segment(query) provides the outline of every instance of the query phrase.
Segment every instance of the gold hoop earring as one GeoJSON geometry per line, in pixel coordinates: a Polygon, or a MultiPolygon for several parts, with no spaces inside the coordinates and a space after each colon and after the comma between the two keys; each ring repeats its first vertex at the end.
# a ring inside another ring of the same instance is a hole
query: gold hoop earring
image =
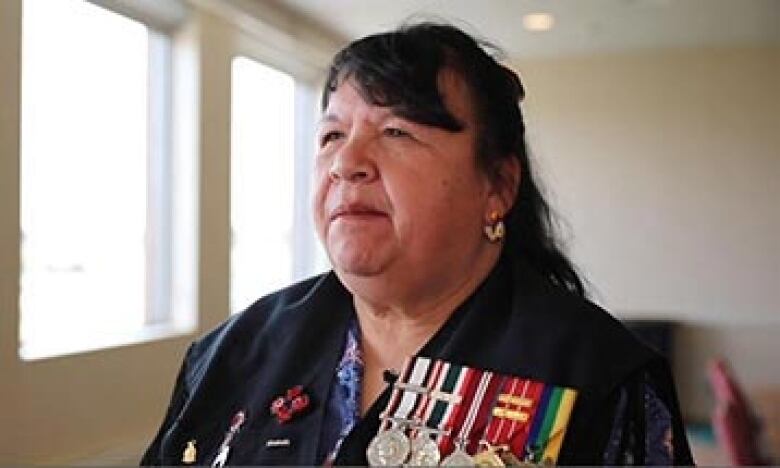
{"type": "Polygon", "coordinates": [[[498,211],[493,211],[490,215],[490,223],[484,227],[484,231],[487,238],[491,243],[495,243],[499,241],[504,238],[505,234],[505,226],[503,221],[498,211]]]}

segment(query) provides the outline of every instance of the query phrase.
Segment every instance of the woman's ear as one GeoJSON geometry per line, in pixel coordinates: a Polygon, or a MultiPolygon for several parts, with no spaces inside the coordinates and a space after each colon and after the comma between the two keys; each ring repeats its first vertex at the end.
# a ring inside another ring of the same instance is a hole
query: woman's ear
{"type": "Polygon", "coordinates": [[[509,155],[509,157],[502,158],[495,166],[492,175],[492,185],[490,198],[493,199],[491,205],[491,210],[498,210],[503,216],[510,211],[515,201],[518,192],[521,179],[521,167],[518,158],[513,155],[509,155]]]}

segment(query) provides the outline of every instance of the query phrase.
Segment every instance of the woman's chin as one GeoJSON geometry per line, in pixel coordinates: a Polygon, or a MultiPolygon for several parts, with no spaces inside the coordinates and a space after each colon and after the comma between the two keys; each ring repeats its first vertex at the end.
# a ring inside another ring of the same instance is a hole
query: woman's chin
{"type": "Polygon", "coordinates": [[[359,249],[351,248],[349,249],[341,249],[337,251],[332,251],[330,256],[333,267],[337,272],[357,276],[372,276],[381,273],[385,264],[376,249],[359,249]]]}
{"type": "Polygon", "coordinates": [[[392,256],[392,248],[387,240],[364,234],[363,235],[341,236],[331,235],[328,240],[327,250],[332,264],[336,271],[357,276],[369,276],[379,274],[389,262],[392,256]]]}
{"type": "Polygon", "coordinates": [[[381,266],[377,262],[364,258],[347,258],[333,261],[334,267],[338,272],[355,276],[372,276],[380,273],[382,270],[381,266]]]}

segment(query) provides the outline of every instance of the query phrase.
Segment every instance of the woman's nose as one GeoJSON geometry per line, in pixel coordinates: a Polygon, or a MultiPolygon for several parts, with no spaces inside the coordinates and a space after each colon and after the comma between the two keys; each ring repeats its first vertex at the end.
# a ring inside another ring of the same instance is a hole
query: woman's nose
{"type": "Polygon", "coordinates": [[[344,181],[352,183],[365,183],[373,181],[377,176],[377,169],[369,153],[366,142],[362,142],[349,139],[339,148],[333,160],[329,173],[331,180],[336,181],[344,181]]]}

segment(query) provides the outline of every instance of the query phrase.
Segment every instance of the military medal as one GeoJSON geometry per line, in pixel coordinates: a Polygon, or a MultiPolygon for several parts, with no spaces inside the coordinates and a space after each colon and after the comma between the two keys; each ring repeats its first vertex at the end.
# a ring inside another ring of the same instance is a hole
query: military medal
{"type": "Polygon", "coordinates": [[[430,438],[428,430],[423,429],[418,431],[416,436],[411,440],[411,455],[407,465],[414,466],[438,466],[441,459],[441,455],[438,446],[435,441],[430,438]]]}
{"type": "MultiPolygon", "coordinates": [[[[475,386],[468,386],[468,388],[473,388],[470,403],[466,414],[456,438],[456,447],[454,451],[443,460],[442,465],[453,466],[467,464],[471,466],[479,465],[480,460],[468,454],[467,447],[471,437],[471,434],[479,418],[479,414],[484,411],[485,406],[490,400],[485,397],[491,393],[492,389],[496,387],[495,375],[491,372],[486,372],[474,370],[467,370],[471,376],[471,381],[475,386]]],[[[482,458],[487,458],[484,454],[482,458]]],[[[485,460],[482,460],[484,465],[485,460]]]]}
{"type": "Polygon", "coordinates": [[[443,371],[446,367],[443,362],[437,360],[433,364],[425,385],[425,396],[414,415],[413,419],[418,422],[419,426],[414,432],[411,442],[411,454],[407,465],[416,466],[437,466],[441,460],[441,455],[438,444],[429,436],[442,433],[436,426],[438,421],[433,416],[432,412],[437,400],[433,400],[433,396],[442,383],[441,377],[445,375],[443,371]]]}
{"type": "Polygon", "coordinates": [[[511,450],[507,445],[505,449],[500,451],[499,455],[503,462],[507,466],[522,466],[527,465],[527,462],[521,461],[511,450]]]}
{"type": "Polygon", "coordinates": [[[484,444],[485,448],[478,453],[473,457],[476,465],[479,466],[495,467],[496,466],[500,467],[505,466],[504,462],[499,454],[499,448],[492,446],[488,444],[484,444]]]}
{"type": "Polygon", "coordinates": [[[426,359],[417,359],[412,366],[412,360],[407,360],[402,375],[394,385],[392,396],[388,406],[388,409],[382,417],[383,421],[382,428],[369,444],[366,451],[367,460],[371,466],[397,466],[403,464],[407,459],[411,451],[411,444],[404,431],[407,425],[411,422],[409,418],[418,402],[419,391],[415,391],[416,387],[420,387],[425,377],[430,361],[426,359]],[[409,374],[409,381],[407,385],[402,379],[409,374]]]}
{"type": "Polygon", "coordinates": [[[488,448],[476,456],[490,466],[499,466],[494,464],[500,462],[500,466],[518,466],[523,464],[513,451],[512,444],[523,429],[530,416],[527,409],[533,406],[533,400],[527,397],[532,381],[514,378],[505,378],[500,391],[495,400],[495,404],[490,412],[491,417],[485,429],[482,444],[488,448]]]}
{"type": "Polygon", "coordinates": [[[366,454],[372,466],[402,465],[421,466],[525,466],[539,463],[556,464],[576,397],[575,390],[517,377],[501,375],[486,371],[426,358],[407,360],[403,374],[394,385],[392,397],[382,417],[382,427],[369,446],[366,454]]]}
{"type": "Polygon", "coordinates": [[[368,447],[366,452],[368,461],[370,466],[398,466],[404,463],[408,457],[411,450],[411,445],[402,428],[400,425],[395,425],[390,429],[382,430],[377,436],[373,438],[368,447]]]}
{"type": "Polygon", "coordinates": [[[476,461],[461,447],[458,447],[441,462],[441,466],[472,466],[476,465],[476,461]]]}

